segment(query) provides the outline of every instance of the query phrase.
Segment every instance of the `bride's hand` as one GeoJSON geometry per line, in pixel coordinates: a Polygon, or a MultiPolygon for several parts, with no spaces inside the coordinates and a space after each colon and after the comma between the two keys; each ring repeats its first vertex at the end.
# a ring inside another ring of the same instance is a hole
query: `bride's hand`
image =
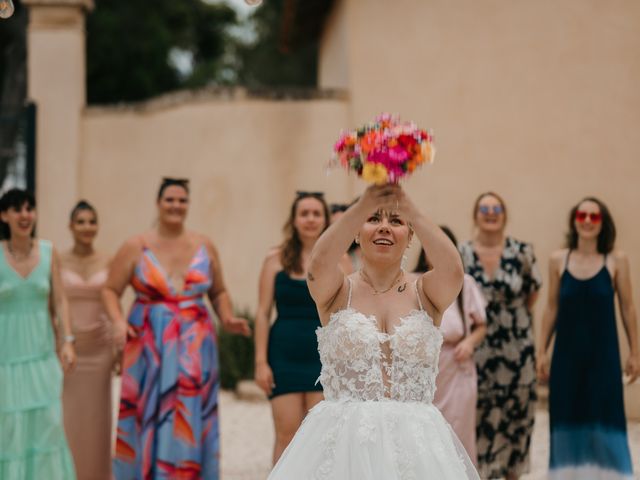
{"type": "Polygon", "coordinates": [[[364,206],[369,211],[372,213],[380,209],[389,210],[394,209],[397,203],[395,193],[397,189],[397,185],[384,185],[380,186],[376,185],[372,185],[367,188],[358,201],[359,204],[364,206]]]}
{"type": "Polygon", "coordinates": [[[394,193],[394,198],[395,204],[393,210],[397,211],[401,216],[409,221],[414,217],[416,212],[417,208],[413,201],[400,185],[394,185],[395,188],[394,193]]]}

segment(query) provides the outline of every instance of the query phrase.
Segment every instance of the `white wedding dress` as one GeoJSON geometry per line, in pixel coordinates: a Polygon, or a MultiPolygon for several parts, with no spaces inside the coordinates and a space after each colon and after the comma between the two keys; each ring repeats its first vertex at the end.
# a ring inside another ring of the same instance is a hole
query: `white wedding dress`
{"type": "Polygon", "coordinates": [[[449,480],[480,479],[473,464],[443,416],[433,404],[439,355],[442,339],[441,333],[424,310],[418,296],[419,310],[414,310],[402,319],[390,335],[379,331],[375,317],[365,315],[351,308],[351,281],[349,291],[347,308],[334,313],[327,326],[317,329],[318,344],[322,365],[320,380],[323,386],[325,399],[310,411],[293,439],[270,474],[268,480],[449,480]],[[389,342],[387,352],[383,348],[384,342],[389,342]]]}

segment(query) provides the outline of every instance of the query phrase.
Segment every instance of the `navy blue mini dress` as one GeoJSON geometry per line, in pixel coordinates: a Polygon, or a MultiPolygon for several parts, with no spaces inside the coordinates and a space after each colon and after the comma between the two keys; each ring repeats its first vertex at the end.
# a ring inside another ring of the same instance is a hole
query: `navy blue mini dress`
{"type": "Polygon", "coordinates": [[[308,290],[306,280],[291,278],[284,270],[276,273],[274,294],[277,313],[277,317],[270,330],[268,346],[268,362],[273,372],[275,387],[270,398],[287,393],[301,392],[322,391],[321,383],[316,382],[320,375],[321,365],[316,334],[316,329],[321,326],[316,306],[308,290]]]}

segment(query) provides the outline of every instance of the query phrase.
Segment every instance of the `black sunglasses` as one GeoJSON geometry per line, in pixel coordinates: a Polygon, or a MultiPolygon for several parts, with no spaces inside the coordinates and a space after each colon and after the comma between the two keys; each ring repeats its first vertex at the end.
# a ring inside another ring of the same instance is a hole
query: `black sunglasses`
{"type": "Polygon", "coordinates": [[[309,197],[324,198],[324,192],[314,191],[303,191],[297,190],[296,193],[297,198],[309,197]]]}
{"type": "Polygon", "coordinates": [[[162,185],[189,185],[190,180],[186,178],[181,178],[163,177],[162,180],[162,185]]]}
{"type": "Polygon", "coordinates": [[[338,212],[345,212],[349,207],[349,205],[343,204],[333,204],[330,206],[330,210],[331,214],[334,214],[338,212]]]}

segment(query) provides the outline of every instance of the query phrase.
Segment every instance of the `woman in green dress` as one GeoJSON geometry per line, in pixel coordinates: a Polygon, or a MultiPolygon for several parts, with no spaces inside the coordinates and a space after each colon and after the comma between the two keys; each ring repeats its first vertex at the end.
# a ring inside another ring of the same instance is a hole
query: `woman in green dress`
{"type": "Polygon", "coordinates": [[[16,480],[44,479],[53,480],[74,480],[75,476],[73,463],[64,434],[61,411],[62,373],[73,370],[75,358],[67,305],[60,280],[58,255],[49,241],[33,238],[36,217],[34,196],[25,191],[13,188],[0,198],[0,292],[0,478],[16,480]]]}

